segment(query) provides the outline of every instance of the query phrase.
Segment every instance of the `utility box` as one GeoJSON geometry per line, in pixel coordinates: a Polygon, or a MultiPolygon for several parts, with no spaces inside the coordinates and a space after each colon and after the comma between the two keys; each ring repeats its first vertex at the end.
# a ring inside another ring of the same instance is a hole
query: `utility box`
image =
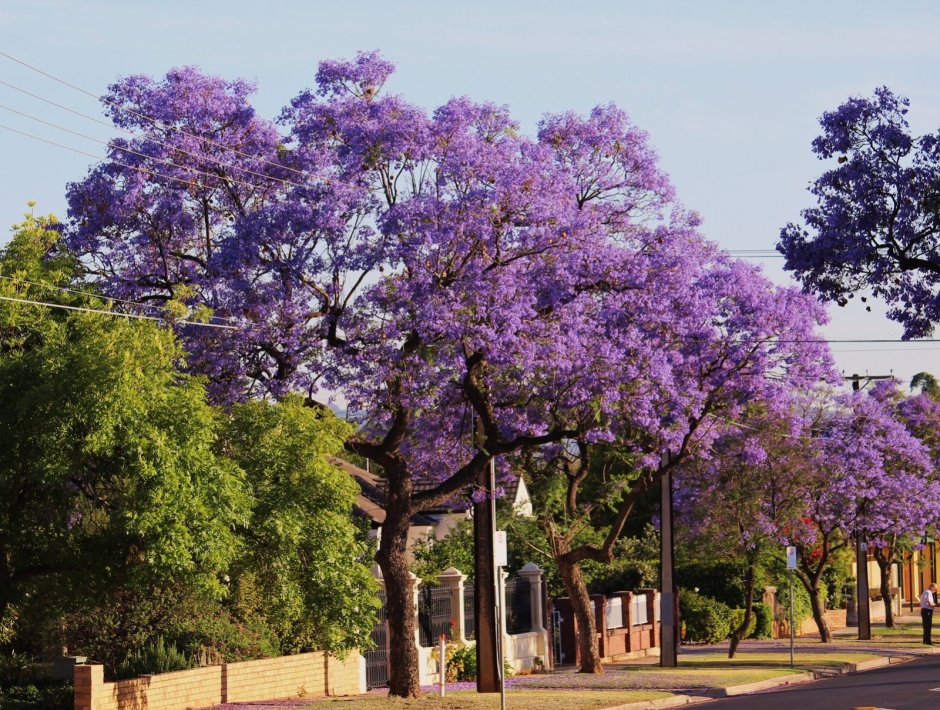
{"type": "Polygon", "coordinates": [[[55,659],[52,664],[52,676],[57,679],[72,680],[74,675],[74,666],[83,664],[87,661],[87,657],[83,656],[64,656],[55,659]]]}

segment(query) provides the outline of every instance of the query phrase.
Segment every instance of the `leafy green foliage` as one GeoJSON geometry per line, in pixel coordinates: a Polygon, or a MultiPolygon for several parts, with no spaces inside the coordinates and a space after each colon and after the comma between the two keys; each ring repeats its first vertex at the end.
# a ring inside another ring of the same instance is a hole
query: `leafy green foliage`
{"type": "Polygon", "coordinates": [[[683,588],[694,589],[702,595],[721,602],[729,607],[734,608],[742,607],[744,603],[743,573],[738,566],[729,562],[709,560],[683,560],[676,568],[675,572],[678,585],[683,588]]]}
{"type": "Polygon", "coordinates": [[[762,603],[756,603],[753,607],[755,618],[755,622],[753,630],[748,638],[763,639],[770,639],[773,635],[773,610],[769,605],[762,603]]]}
{"type": "Polygon", "coordinates": [[[185,654],[181,653],[173,643],[166,643],[161,635],[154,640],[148,643],[142,648],[129,654],[118,667],[116,675],[116,679],[131,678],[146,674],[156,674],[188,669],[192,666],[191,660],[185,654]]]}
{"type": "MultiPolygon", "coordinates": [[[[467,576],[467,581],[471,583],[474,576],[474,553],[473,520],[465,520],[455,525],[443,539],[437,540],[431,536],[418,539],[413,548],[414,561],[411,570],[424,581],[433,581],[447,568],[454,567],[467,576]]],[[[507,549],[511,555],[517,546],[513,535],[507,535],[507,549]]],[[[501,523],[498,516],[497,527],[501,523]]]]}
{"type": "Polygon", "coordinates": [[[683,589],[680,593],[680,616],[684,630],[684,640],[694,642],[710,644],[718,643],[725,639],[730,634],[732,619],[732,609],[721,602],[693,591],[683,589]]]}
{"type": "Polygon", "coordinates": [[[660,544],[659,531],[653,526],[648,524],[638,532],[636,537],[626,537],[618,540],[615,549],[615,560],[598,570],[588,587],[591,593],[611,594],[616,591],[641,589],[656,586],[659,577],[660,555],[660,544]]]}
{"type": "Polygon", "coordinates": [[[342,651],[366,645],[375,619],[375,582],[367,565],[369,552],[350,517],[357,490],[354,480],[326,459],[339,452],[351,426],[326,411],[307,407],[299,397],[288,397],[280,403],[250,402],[233,406],[223,441],[224,452],[245,472],[253,505],[248,525],[239,529],[243,552],[231,570],[241,619],[260,618],[281,637],[283,652],[311,649],[342,651]]]}
{"type": "Polygon", "coordinates": [[[71,682],[60,680],[44,679],[22,685],[12,686],[0,686],[0,710],[71,710],[74,706],[74,690],[71,682]]]}
{"type": "MultiPolygon", "coordinates": [[[[731,610],[729,623],[731,631],[738,628],[743,622],[745,614],[745,608],[732,608],[731,610]]],[[[752,609],[752,614],[748,626],[742,635],[742,638],[750,638],[753,634],[756,628],[757,619],[752,609]]]]}
{"type": "Polygon", "coordinates": [[[73,706],[73,691],[71,682],[46,677],[31,657],[24,654],[11,653],[0,656],[0,710],[70,710],[73,706]]]}
{"type": "MultiPolygon", "coordinates": [[[[249,402],[224,412],[207,404],[204,381],[184,373],[185,355],[169,328],[147,321],[0,301],[0,554],[0,642],[42,653],[65,645],[104,663],[112,676],[125,659],[149,652],[160,636],[189,657],[199,653],[204,660],[239,660],[311,648],[340,652],[365,645],[374,620],[374,582],[367,566],[369,551],[350,515],[357,491],[353,480],[326,460],[341,449],[350,427],[326,411],[312,409],[293,396],[281,403],[249,402]]],[[[60,251],[59,230],[53,219],[29,216],[0,255],[0,295],[107,311],[110,306],[79,280],[74,259],[60,251]]]]}

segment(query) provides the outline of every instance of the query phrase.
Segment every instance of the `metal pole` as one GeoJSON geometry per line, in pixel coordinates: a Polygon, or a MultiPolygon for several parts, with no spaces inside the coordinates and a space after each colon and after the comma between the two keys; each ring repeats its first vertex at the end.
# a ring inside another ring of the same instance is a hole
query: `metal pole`
{"type": "Polygon", "coordinates": [[[794,668],[794,641],[795,637],[794,620],[794,602],[793,579],[794,573],[793,569],[789,569],[789,605],[790,647],[790,663],[791,669],[794,668]]]}
{"type": "Polygon", "coordinates": [[[857,582],[858,606],[858,640],[871,640],[870,603],[867,553],[867,545],[862,538],[862,532],[857,532],[856,538],[857,582]]]}
{"type": "Polygon", "coordinates": [[[496,537],[496,502],[495,497],[496,485],[495,458],[490,458],[489,483],[491,534],[493,549],[495,588],[496,595],[495,604],[496,615],[497,677],[499,682],[500,702],[500,710],[505,710],[505,683],[503,637],[502,580],[502,568],[495,563],[496,557],[495,553],[496,537]]]}
{"type": "Polygon", "coordinates": [[[439,651],[440,656],[439,673],[439,694],[441,698],[444,698],[446,693],[446,675],[447,671],[446,654],[446,647],[445,634],[440,634],[439,651]]]}
{"type": "Polygon", "coordinates": [[[671,468],[668,467],[671,455],[666,451],[662,454],[661,465],[665,470],[661,479],[662,490],[661,497],[661,645],[660,666],[665,667],[677,667],[678,633],[678,613],[675,591],[674,565],[673,512],[671,468]]]}
{"type": "Polygon", "coordinates": [[[503,611],[502,607],[503,589],[502,569],[497,567],[497,596],[499,607],[497,618],[498,632],[498,654],[499,670],[500,692],[500,709],[505,710],[506,706],[505,671],[504,663],[505,665],[502,628],[503,628],[503,611]]]}

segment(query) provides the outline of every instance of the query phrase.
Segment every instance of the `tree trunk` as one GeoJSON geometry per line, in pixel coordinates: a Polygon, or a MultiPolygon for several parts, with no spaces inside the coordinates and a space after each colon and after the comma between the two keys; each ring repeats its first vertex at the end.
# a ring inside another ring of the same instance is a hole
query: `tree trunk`
{"type": "Polygon", "coordinates": [[[387,495],[386,518],[382,526],[379,550],[376,555],[376,559],[383,573],[386,593],[389,650],[392,661],[389,665],[389,695],[407,698],[417,698],[420,693],[418,659],[415,629],[415,615],[413,587],[406,556],[408,533],[412,511],[410,502],[412,483],[406,471],[386,468],[387,482],[387,495]]]}
{"type": "Polygon", "coordinates": [[[894,628],[894,620],[890,589],[890,576],[891,560],[887,552],[882,553],[879,548],[875,548],[875,557],[879,567],[880,573],[880,591],[885,609],[885,624],[887,628],[894,628]]]}
{"type": "Polygon", "coordinates": [[[815,582],[809,585],[804,585],[809,595],[813,617],[818,629],[822,643],[831,643],[832,639],[831,632],[825,617],[825,608],[823,600],[822,600],[818,583],[815,582]]]}
{"type": "Polygon", "coordinates": [[[577,623],[580,660],[579,673],[602,673],[603,669],[598,646],[594,607],[578,563],[570,563],[561,558],[556,557],[561,577],[571,600],[577,623]]]}
{"type": "Polygon", "coordinates": [[[741,625],[732,631],[729,650],[729,658],[734,658],[738,645],[747,632],[752,616],[753,594],[755,579],[755,566],[752,564],[748,566],[745,576],[744,582],[745,600],[744,598],[745,609],[744,618],[741,625]]]}

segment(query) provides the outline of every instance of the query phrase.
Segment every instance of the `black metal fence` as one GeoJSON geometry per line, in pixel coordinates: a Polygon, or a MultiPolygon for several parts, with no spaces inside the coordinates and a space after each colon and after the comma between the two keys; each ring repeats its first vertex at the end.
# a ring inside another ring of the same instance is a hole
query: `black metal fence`
{"type": "Polygon", "coordinates": [[[453,618],[451,606],[451,592],[449,588],[441,585],[423,584],[419,589],[418,620],[420,645],[424,647],[432,647],[436,646],[441,635],[449,635],[453,618]]]}
{"type": "Polygon", "coordinates": [[[472,583],[464,585],[464,636],[468,639],[475,639],[476,624],[475,613],[475,589],[472,583]]]}
{"type": "Polygon", "coordinates": [[[386,618],[386,598],[384,593],[379,593],[380,606],[377,612],[377,622],[371,633],[371,637],[374,647],[365,651],[364,655],[366,663],[366,677],[368,689],[386,686],[388,682],[388,639],[386,618]]]}
{"type": "Polygon", "coordinates": [[[531,591],[531,585],[528,579],[524,577],[514,577],[506,582],[505,588],[506,608],[506,629],[509,634],[525,633],[532,630],[531,591]]]}

